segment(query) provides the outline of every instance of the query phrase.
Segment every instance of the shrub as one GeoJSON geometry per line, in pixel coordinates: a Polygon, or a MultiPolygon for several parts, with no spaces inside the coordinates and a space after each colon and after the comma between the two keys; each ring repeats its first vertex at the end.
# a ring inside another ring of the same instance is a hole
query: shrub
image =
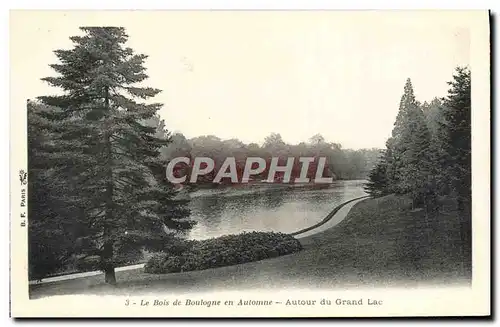
{"type": "Polygon", "coordinates": [[[87,256],[79,257],[76,259],[75,266],[76,270],[81,272],[99,270],[100,258],[100,256],[96,255],[92,255],[94,256],[87,256]]]}
{"type": "Polygon", "coordinates": [[[236,235],[228,235],[216,238],[198,241],[186,241],[183,252],[171,253],[170,249],[153,255],[145,265],[145,272],[158,274],[185,271],[200,270],[250,262],[279,256],[289,254],[300,251],[302,247],[299,241],[290,235],[282,233],[266,232],[247,232],[236,235]]]}
{"type": "Polygon", "coordinates": [[[163,270],[162,264],[169,258],[168,254],[161,252],[153,255],[152,255],[146,263],[144,268],[145,272],[152,273],[158,273],[163,270]]]}
{"type": "Polygon", "coordinates": [[[144,258],[144,251],[140,248],[131,246],[127,248],[122,247],[117,250],[114,255],[113,262],[115,266],[123,266],[132,265],[142,261],[144,258]]]}

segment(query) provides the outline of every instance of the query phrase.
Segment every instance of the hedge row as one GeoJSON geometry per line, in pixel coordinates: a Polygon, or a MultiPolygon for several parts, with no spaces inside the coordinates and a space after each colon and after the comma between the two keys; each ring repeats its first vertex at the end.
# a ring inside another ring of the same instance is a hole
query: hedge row
{"type": "Polygon", "coordinates": [[[292,236],[283,233],[265,232],[248,232],[236,235],[229,235],[205,240],[195,241],[181,241],[168,249],[153,255],[145,265],[145,272],[156,274],[160,274],[187,271],[200,270],[251,262],[293,253],[302,250],[300,242],[292,236]]]}

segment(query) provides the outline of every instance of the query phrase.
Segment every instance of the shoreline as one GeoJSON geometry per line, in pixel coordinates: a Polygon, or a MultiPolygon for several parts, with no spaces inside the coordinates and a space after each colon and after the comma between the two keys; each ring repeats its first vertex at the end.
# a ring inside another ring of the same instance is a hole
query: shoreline
{"type": "MultiPolygon", "coordinates": [[[[298,235],[306,233],[314,230],[324,225],[330,221],[339,211],[347,205],[355,201],[357,201],[370,197],[368,196],[362,196],[347,201],[341,204],[336,207],[323,219],[319,222],[313,225],[291,233],[286,233],[298,239],[309,236],[311,235],[305,235],[301,237],[297,237],[298,235]]],[[[29,285],[38,285],[57,282],[82,278],[93,276],[98,276],[104,273],[100,271],[89,271],[87,272],[81,272],[69,274],[54,276],[45,278],[39,281],[33,280],[29,280],[29,285]]],[[[132,265],[117,267],[115,269],[116,272],[123,271],[141,269],[145,267],[145,263],[140,263],[132,265]]],[[[351,210],[349,209],[346,215],[351,210]]],[[[322,231],[318,231],[319,234],[322,231]]],[[[328,227],[333,228],[334,226],[328,227]]]]}
{"type": "Polygon", "coordinates": [[[322,220],[316,224],[309,227],[304,228],[295,232],[289,233],[289,235],[294,236],[308,232],[322,226],[331,220],[338,212],[341,209],[348,204],[355,201],[367,198],[369,198],[369,196],[368,195],[349,200],[341,204],[336,207],[322,220]]]}

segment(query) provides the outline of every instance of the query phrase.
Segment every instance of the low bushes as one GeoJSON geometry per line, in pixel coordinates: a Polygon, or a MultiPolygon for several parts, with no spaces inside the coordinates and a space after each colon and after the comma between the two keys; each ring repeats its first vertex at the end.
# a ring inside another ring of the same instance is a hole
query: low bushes
{"type": "Polygon", "coordinates": [[[216,238],[198,241],[186,241],[183,253],[175,252],[174,254],[166,249],[162,252],[153,255],[145,265],[145,272],[158,274],[207,269],[244,263],[285,255],[300,251],[302,247],[299,241],[288,234],[268,232],[251,232],[235,235],[228,235],[216,238]]]}
{"type": "Polygon", "coordinates": [[[74,261],[74,268],[76,268],[76,271],[81,272],[85,272],[90,271],[99,270],[100,258],[100,256],[96,255],[94,256],[87,256],[77,257],[74,261]]]}

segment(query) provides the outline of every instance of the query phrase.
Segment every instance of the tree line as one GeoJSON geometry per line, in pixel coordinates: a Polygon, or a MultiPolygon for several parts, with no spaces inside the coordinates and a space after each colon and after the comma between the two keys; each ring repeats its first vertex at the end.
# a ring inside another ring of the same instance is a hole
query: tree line
{"type": "MultiPolygon", "coordinates": [[[[312,136],[308,141],[293,145],[285,143],[279,133],[272,133],[266,137],[262,145],[255,143],[246,144],[237,139],[223,140],[213,135],[201,136],[188,139],[180,132],[169,136],[170,144],[161,149],[161,156],[166,162],[177,157],[186,157],[191,159],[191,165],[179,164],[176,173],[176,177],[189,175],[195,157],[207,157],[213,159],[215,163],[214,170],[198,179],[198,185],[215,186],[212,182],[227,157],[235,157],[237,175],[240,181],[248,157],[254,157],[263,158],[266,162],[266,170],[255,176],[255,180],[267,180],[271,159],[275,157],[279,158],[278,162],[279,166],[285,166],[288,158],[295,158],[291,176],[292,181],[300,175],[301,170],[300,157],[310,157],[315,159],[310,164],[307,173],[308,178],[313,179],[315,175],[319,158],[324,157],[326,161],[322,177],[332,177],[336,180],[361,179],[366,179],[368,174],[375,164],[379,155],[379,149],[361,149],[357,150],[343,149],[340,144],[327,142],[323,136],[319,134],[312,136]]],[[[223,178],[220,184],[231,184],[231,178],[223,178]]],[[[283,173],[279,172],[275,175],[277,182],[283,173]]],[[[151,122],[152,125],[160,125],[164,122],[151,122]]]]}
{"type": "Polygon", "coordinates": [[[428,218],[436,217],[440,209],[440,199],[450,199],[454,201],[456,208],[460,212],[462,239],[470,243],[471,213],[471,74],[467,67],[457,67],[450,82],[447,96],[443,98],[436,98],[429,103],[416,101],[411,80],[406,81],[398,112],[391,136],[388,140],[377,164],[370,173],[366,189],[374,198],[392,193],[408,195],[412,200],[414,209],[419,207],[424,209],[428,218]]]}

